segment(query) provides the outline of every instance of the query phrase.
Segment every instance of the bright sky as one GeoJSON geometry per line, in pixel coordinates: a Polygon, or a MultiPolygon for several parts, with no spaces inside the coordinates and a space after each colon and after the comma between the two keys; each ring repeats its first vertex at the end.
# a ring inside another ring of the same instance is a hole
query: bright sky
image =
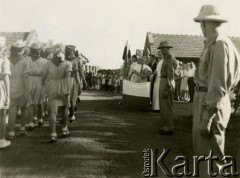
{"type": "Polygon", "coordinates": [[[198,23],[193,22],[193,18],[197,16],[202,5],[205,4],[217,4],[222,13],[229,19],[229,23],[223,25],[223,33],[229,36],[236,36],[240,37],[240,13],[239,9],[240,5],[240,1],[236,0],[143,0],[0,0],[0,31],[5,32],[25,32],[34,29],[36,30],[41,41],[46,42],[51,38],[55,43],[59,42],[76,45],[80,52],[91,60],[90,65],[95,65],[104,68],[119,68],[123,62],[122,58],[123,48],[128,39],[132,54],[136,52],[136,49],[143,49],[147,31],[148,32],[167,34],[178,34],[201,35],[200,27],[198,23]]]}

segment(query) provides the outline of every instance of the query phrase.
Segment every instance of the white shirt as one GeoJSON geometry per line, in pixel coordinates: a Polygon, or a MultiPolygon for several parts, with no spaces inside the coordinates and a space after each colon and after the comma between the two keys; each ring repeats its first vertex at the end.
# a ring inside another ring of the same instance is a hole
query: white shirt
{"type": "MultiPolygon", "coordinates": [[[[151,68],[147,65],[143,64],[145,65],[138,64],[135,64],[132,70],[134,70],[138,72],[139,74],[142,70],[143,72],[146,71],[152,72],[151,68]]],[[[143,79],[137,75],[136,74],[132,74],[131,79],[132,82],[138,83],[147,82],[147,78],[143,79]]]]}
{"type": "Polygon", "coordinates": [[[196,68],[190,68],[188,71],[188,77],[194,77],[196,68]]]}

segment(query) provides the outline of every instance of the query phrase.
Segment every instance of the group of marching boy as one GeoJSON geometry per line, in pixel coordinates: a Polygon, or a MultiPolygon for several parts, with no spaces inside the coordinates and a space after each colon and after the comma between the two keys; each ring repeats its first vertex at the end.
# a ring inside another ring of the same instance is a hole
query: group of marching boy
{"type": "Polygon", "coordinates": [[[37,124],[40,128],[43,124],[43,118],[48,116],[50,123],[51,134],[50,137],[50,142],[53,143],[57,141],[56,124],[57,116],[58,112],[61,112],[62,122],[61,136],[67,136],[70,134],[67,126],[68,118],[70,122],[75,120],[74,111],[75,113],[77,97],[81,91],[82,82],[86,83],[83,71],[81,58],[79,56],[78,51],[75,51],[75,46],[70,45],[64,46],[63,44],[49,45],[43,47],[40,43],[34,43],[29,46],[25,42],[20,40],[11,45],[10,50],[10,56],[7,58],[7,48],[2,39],[1,38],[0,51],[0,123],[0,148],[7,147],[16,136],[15,129],[15,121],[18,116],[20,117],[20,128],[19,135],[24,136],[29,131],[33,130],[37,124]],[[7,141],[5,136],[6,128],[6,119],[8,115],[8,128],[7,141]]]}

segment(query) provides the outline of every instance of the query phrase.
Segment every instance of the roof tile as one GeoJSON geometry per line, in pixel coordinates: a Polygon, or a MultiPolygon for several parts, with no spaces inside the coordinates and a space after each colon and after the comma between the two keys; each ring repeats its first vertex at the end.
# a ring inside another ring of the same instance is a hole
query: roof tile
{"type": "MultiPolygon", "coordinates": [[[[171,51],[174,56],[176,57],[180,57],[189,58],[189,57],[194,58],[199,58],[200,54],[201,55],[204,45],[203,46],[204,38],[203,36],[181,35],[177,35],[161,34],[157,34],[151,33],[154,41],[154,43],[151,47],[151,53],[156,54],[157,54],[158,50],[159,49],[157,49],[160,43],[160,41],[164,41],[165,40],[169,41],[172,46],[174,47],[171,51]]],[[[236,37],[230,37],[230,38],[236,47],[239,53],[240,53],[240,38],[236,37]]]]}

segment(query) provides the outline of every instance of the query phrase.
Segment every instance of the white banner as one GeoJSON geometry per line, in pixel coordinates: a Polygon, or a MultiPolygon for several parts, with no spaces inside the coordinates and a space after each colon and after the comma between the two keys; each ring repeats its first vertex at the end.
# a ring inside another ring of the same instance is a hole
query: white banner
{"type": "Polygon", "coordinates": [[[127,80],[123,80],[123,94],[128,95],[134,96],[145,97],[150,98],[151,84],[150,82],[138,83],[131,82],[127,80]]]}

